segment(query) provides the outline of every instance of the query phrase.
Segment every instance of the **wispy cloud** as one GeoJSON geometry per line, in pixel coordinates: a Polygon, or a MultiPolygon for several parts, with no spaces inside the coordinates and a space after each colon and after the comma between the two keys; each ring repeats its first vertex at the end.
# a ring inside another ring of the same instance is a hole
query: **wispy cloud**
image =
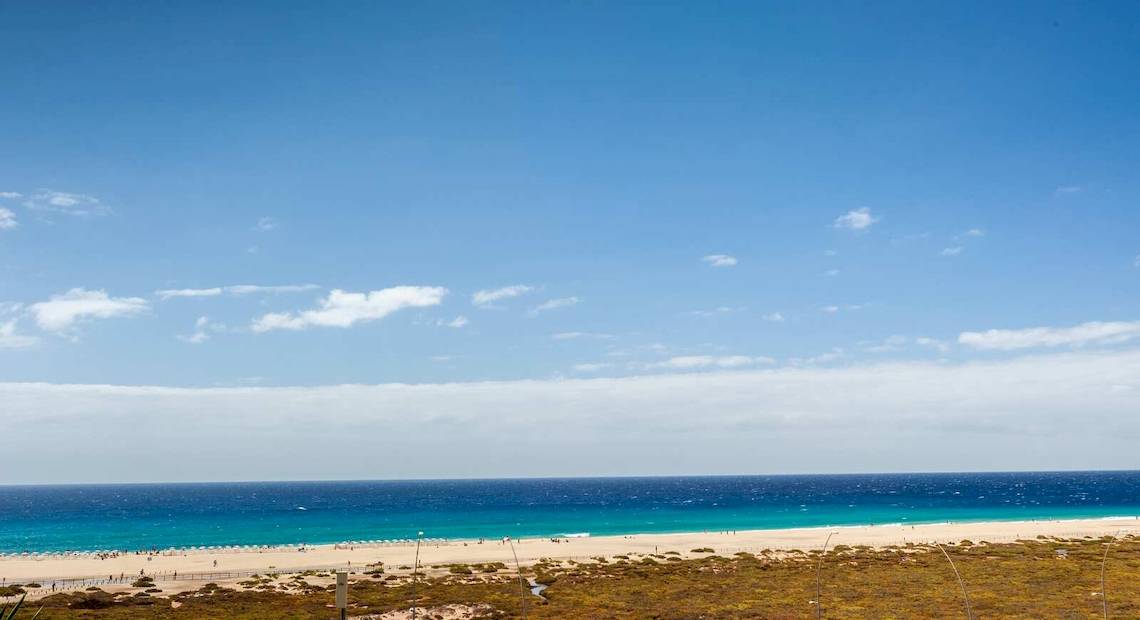
{"type": "Polygon", "coordinates": [[[225,292],[237,295],[264,294],[275,294],[303,292],[321,288],[315,284],[291,284],[289,285],[236,285],[224,287],[225,292]]]}
{"type": "Polygon", "coordinates": [[[704,256],[701,260],[713,267],[732,267],[738,265],[738,259],[732,256],[723,254],[715,254],[704,256]]]}
{"type": "Polygon", "coordinates": [[[1060,196],[1071,195],[1080,193],[1083,191],[1083,187],[1075,185],[1058,186],[1054,191],[1054,195],[1060,196]]]}
{"type": "Polygon", "coordinates": [[[189,335],[177,335],[176,338],[184,342],[192,344],[200,344],[206,341],[210,338],[211,333],[222,331],[226,329],[225,325],[211,321],[207,316],[201,316],[196,320],[194,332],[189,335]]]}
{"type": "Polygon", "coordinates": [[[575,364],[572,368],[573,371],[577,373],[596,373],[611,368],[614,364],[603,362],[599,362],[595,363],[583,363],[575,364]]]}
{"type": "Polygon", "coordinates": [[[523,285],[511,285],[493,289],[480,290],[472,295],[472,303],[477,306],[487,307],[495,302],[520,296],[531,292],[535,290],[533,286],[523,285]]]}
{"type": "Polygon", "coordinates": [[[869,208],[865,207],[850,211],[843,215],[836,218],[833,224],[834,227],[856,231],[862,231],[870,229],[880,218],[874,216],[869,208]]]}
{"type": "Polygon", "coordinates": [[[947,352],[951,346],[944,341],[929,337],[915,337],[914,342],[920,346],[934,349],[940,352],[947,352]]]}
{"type": "Polygon", "coordinates": [[[572,331],[570,332],[560,332],[552,334],[551,337],[554,340],[596,339],[603,340],[613,339],[612,334],[590,332],[572,331]]]}
{"type": "Polygon", "coordinates": [[[863,347],[865,351],[873,353],[893,352],[899,350],[910,341],[907,337],[900,335],[890,335],[882,341],[878,343],[863,347]]]}
{"type": "Polygon", "coordinates": [[[460,315],[449,321],[441,321],[440,324],[442,326],[459,329],[464,327],[469,324],[468,318],[462,315],[460,315]]]}
{"type": "Polygon", "coordinates": [[[948,351],[949,345],[943,341],[928,337],[918,337],[912,338],[907,336],[895,334],[888,337],[880,342],[866,345],[862,348],[865,352],[876,353],[896,352],[913,345],[924,348],[932,349],[942,352],[948,351]]]}
{"type": "Polygon", "coordinates": [[[21,334],[16,331],[18,319],[13,318],[0,323],[0,349],[17,349],[28,348],[34,346],[38,343],[39,339],[35,337],[21,334]]]}
{"type": "Polygon", "coordinates": [[[267,232],[273,230],[279,226],[279,222],[276,218],[270,217],[260,217],[254,226],[255,231],[267,232]]]}
{"type": "Polygon", "coordinates": [[[17,227],[18,223],[14,212],[6,208],[0,207],[0,230],[9,230],[17,227]]]}
{"type": "Polygon", "coordinates": [[[960,255],[964,249],[962,246],[951,246],[943,249],[940,254],[947,257],[951,257],[960,255]]]}
{"type": "Polygon", "coordinates": [[[844,311],[857,311],[866,307],[866,304],[847,304],[841,305],[834,304],[830,305],[826,305],[819,308],[823,313],[834,314],[844,311]]]}
{"type": "Polygon", "coordinates": [[[847,357],[847,353],[842,347],[833,347],[831,350],[821,354],[804,358],[794,358],[790,361],[793,366],[813,366],[830,363],[847,357]]]}
{"type": "Polygon", "coordinates": [[[365,293],[356,293],[335,289],[319,302],[319,308],[291,313],[269,313],[255,320],[252,325],[252,330],[257,333],[279,330],[300,330],[315,326],[347,328],[357,323],[378,320],[404,308],[436,306],[440,304],[448,289],[441,287],[407,286],[397,286],[365,293]]]}
{"type": "Polygon", "coordinates": [[[102,203],[99,199],[89,195],[48,190],[41,190],[30,195],[23,204],[29,210],[48,213],[54,213],[78,216],[99,216],[111,214],[111,209],[102,203]]]}
{"type": "Polygon", "coordinates": [[[842,272],[838,269],[832,268],[824,272],[824,275],[828,277],[835,277],[837,276],[842,272]]]}
{"type": "Polygon", "coordinates": [[[711,309],[705,310],[696,310],[687,312],[688,315],[706,318],[741,312],[745,309],[742,307],[737,307],[722,306],[711,309]]]}
{"type": "Polygon", "coordinates": [[[771,312],[766,314],[762,315],[762,320],[772,322],[784,322],[785,318],[781,312],[771,312]]]}
{"type": "Polygon", "coordinates": [[[12,200],[22,198],[23,194],[19,192],[9,191],[0,191],[0,199],[8,199],[12,200]]]}
{"type": "Polygon", "coordinates": [[[648,364],[643,367],[650,369],[690,370],[715,368],[724,369],[740,368],[762,364],[774,364],[775,360],[769,357],[764,357],[737,355],[723,356],[701,355],[674,356],[664,361],[648,364]]]}
{"type": "Polygon", "coordinates": [[[1021,349],[1069,346],[1077,347],[1098,344],[1116,344],[1140,337],[1140,321],[1128,322],[1088,322],[1072,327],[1038,327],[1014,330],[993,329],[982,332],[962,332],[958,339],[958,343],[982,350],[1000,350],[1004,351],[1021,349]]]}
{"type": "Polygon", "coordinates": [[[973,228],[968,230],[964,234],[968,237],[982,237],[986,235],[985,230],[978,228],[973,228]]]}
{"type": "Polygon", "coordinates": [[[155,291],[155,295],[164,300],[175,298],[211,297],[226,294],[238,296],[257,294],[277,294],[303,292],[320,288],[317,284],[297,284],[295,285],[236,285],[217,287],[190,289],[167,289],[155,291]]]}
{"type": "Polygon", "coordinates": [[[155,295],[164,300],[175,298],[183,298],[206,297],[218,296],[223,293],[224,287],[215,287],[211,288],[191,289],[167,289],[155,291],[155,295]]]}
{"type": "Polygon", "coordinates": [[[66,330],[85,320],[136,316],[149,310],[149,304],[145,299],[134,297],[112,297],[102,290],[89,290],[82,288],[75,288],[64,293],[52,296],[49,300],[32,304],[29,309],[40,329],[56,332],[66,330]]]}
{"type": "Polygon", "coordinates": [[[573,306],[580,303],[581,299],[575,296],[570,297],[551,299],[532,308],[529,312],[532,316],[536,315],[540,313],[556,309],[573,306]]]}

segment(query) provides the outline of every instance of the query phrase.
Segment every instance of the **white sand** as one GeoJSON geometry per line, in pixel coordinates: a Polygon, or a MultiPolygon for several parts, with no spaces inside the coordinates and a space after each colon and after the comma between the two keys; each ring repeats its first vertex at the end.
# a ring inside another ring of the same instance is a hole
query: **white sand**
{"type": "MultiPolygon", "coordinates": [[[[709,547],[722,556],[742,551],[812,549],[821,547],[829,532],[835,532],[830,544],[884,546],[935,541],[952,542],[963,540],[1001,542],[1044,536],[1068,538],[1092,536],[1140,534],[1140,518],[1115,518],[1105,519],[892,525],[671,534],[651,534],[573,538],[556,543],[548,539],[526,538],[514,542],[520,563],[529,564],[541,558],[580,559],[629,553],[679,552],[692,557],[691,549],[709,547]]],[[[97,578],[139,575],[140,570],[158,577],[160,587],[169,590],[164,582],[174,573],[194,577],[199,585],[207,579],[223,582],[234,580],[254,572],[262,573],[339,568],[363,569],[369,563],[382,561],[389,573],[414,563],[415,545],[390,546],[360,545],[350,549],[329,545],[309,547],[306,551],[283,549],[256,551],[188,551],[152,556],[128,554],[103,560],[86,555],[35,558],[11,557],[0,559],[0,577],[8,583],[39,582],[47,587],[51,581],[72,578],[97,578]]],[[[420,565],[456,563],[499,562],[513,565],[511,547],[499,541],[483,543],[457,542],[423,545],[420,551],[420,565]]]]}

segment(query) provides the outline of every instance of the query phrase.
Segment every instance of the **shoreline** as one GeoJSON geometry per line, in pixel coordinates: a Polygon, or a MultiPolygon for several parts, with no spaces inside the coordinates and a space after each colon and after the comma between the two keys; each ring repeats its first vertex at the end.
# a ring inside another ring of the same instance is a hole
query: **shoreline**
{"type": "MultiPolygon", "coordinates": [[[[85,557],[103,554],[134,555],[138,553],[160,555],[212,552],[219,553],[264,552],[303,549],[311,550],[347,546],[384,546],[415,545],[416,539],[399,539],[349,540],[320,542],[294,541],[279,543],[241,543],[155,547],[48,550],[0,551],[0,567],[5,560],[33,557],[44,559],[85,557]]],[[[863,528],[1018,523],[1101,521],[1140,521],[1140,508],[1131,514],[1063,516],[1045,515],[1036,518],[1016,517],[981,517],[976,519],[893,521],[879,523],[863,522],[844,524],[800,525],[716,531],[735,531],[740,533],[858,529],[863,528]]],[[[671,536],[691,534],[709,534],[713,530],[661,530],[657,531],[636,531],[609,533],[595,533],[590,531],[526,534],[514,537],[516,541],[536,539],[622,538],[652,536],[671,536]]],[[[421,539],[424,544],[459,544],[498,540],[504,536],[490,537],[429,537],[421,539]]]]}
{"type": "MultiPolygon", "coordinates": [[[[947,523],[816,526],[719,532],[652,533],[568,538],[525,537],[512,541],[520,563],[529,566],[542,558],[579,559],[677,551],[682,557],[702,557],[694,550],[706,548],[726,557],[738,552],[811,550],[822,546],[827,534],[833,532],[831,545],[864,545],[877,548],[937,542],[944,544],[969,539],[975,542],[1012,542],[1039,536],[1069,538],[1140,534],[1140,515],[1058,520],[946,522],[947,523]]],[[[170,582],[179,582],[188,590],[201,585],[203,578],[220,582],[267,572],[288,573],[308,570],[348,569],[362,572],[370,564],[381,562],[390,571],[410,570],[416,550],[415,542],[341,544],[255,548],[183,549],[158,553],[126,552],[103,558],[91,553],[0,556],[0,579],[5,583],[60,582],[60,587],[79,587],[91,582],[129,579],[144,574],[170,582]]],[[[433,540],[420,543],[420,567],[446,564],[504,562],[513,565],[511,547],[503,540],[433,540]]],[[[162,585],[165,591],[176,591],[180,586],[176,583],[162,585]]]]}

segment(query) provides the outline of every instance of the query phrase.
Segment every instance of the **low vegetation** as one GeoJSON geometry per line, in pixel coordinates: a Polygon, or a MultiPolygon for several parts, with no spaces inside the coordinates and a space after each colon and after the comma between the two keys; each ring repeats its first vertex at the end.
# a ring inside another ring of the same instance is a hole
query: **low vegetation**
{"type": "MultiPolygon", "coordinates": [[[[815,578],[819,551],[795,552],[765,550],[722,557],[701,549],[697,558],[610,557],[607,562],[546,559],[527,569],[527,576],[546,586],[541,598],[528,596],[527,617],[533,619],[656,618],[660,619],[795,618],[815,617],[815,578]]],[[[976,618],[1103,618],[1099,566],[1109,539],[1035,539],[1006,544],[966,541],[945,547],[966,583],[976,618]]],[[[943,554],[935,547],[911,544],[887,549],[839,546],[828,551],[820,573],[824,618],[964,618],[961,590],[943,554]]],[[[327,587],[309,584],[303,575],[285,575],[279,585],[264,591],[261,577],[230,587],[211,583],[194,592],[171,595],[85,591],[47,596],[35,602],[45,606],[40,619],[74,618],[124,620],[163,618],[210,619],[329,618],[332,595],[327,587]]],[[[421,610],[467,603],[482,618],[520,618],[519,589],[512,570],[475,564],[449,566],[430,577],[421,576],[416,591],[421,610]]],[[[1140,618],[1140,539],[1129,537],[1111,545],[1106,574],[1110,618],[1140,618]]],[[[350,590],[350,618],[408,608],[411,594],[409,575],[388,574],[379,580],[363,574],[354,576],[350,590]]]]}

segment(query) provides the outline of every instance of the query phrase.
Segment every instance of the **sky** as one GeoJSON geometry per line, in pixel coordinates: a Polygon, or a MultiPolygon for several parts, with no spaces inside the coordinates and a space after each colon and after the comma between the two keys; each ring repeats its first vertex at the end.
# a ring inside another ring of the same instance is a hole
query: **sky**
{"type": "Polygon", "coordinates": [[[0,4],[0,304],[0,483],[1135,468],[1140,404],[1140,6],[1126,3],[528,3],[203,3],[61,2],[0,4]]]}

